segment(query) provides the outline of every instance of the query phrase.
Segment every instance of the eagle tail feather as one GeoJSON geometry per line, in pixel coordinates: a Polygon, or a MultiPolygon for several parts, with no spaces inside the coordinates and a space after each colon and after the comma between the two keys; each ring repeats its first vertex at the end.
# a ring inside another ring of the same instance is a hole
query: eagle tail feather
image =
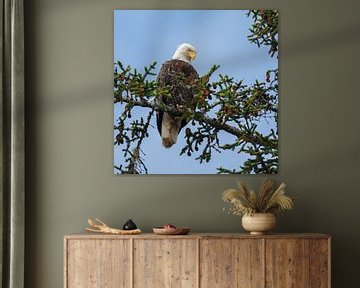
{"type": "Polygon", "coordinates": [[[174,118],[167,113],[163,113],[162,126],[161,132],[162,138],[162,144],[165,148],[169,148],[176,143],[180,129],[181,125],[181,120],[174,119],[174,118]]]}

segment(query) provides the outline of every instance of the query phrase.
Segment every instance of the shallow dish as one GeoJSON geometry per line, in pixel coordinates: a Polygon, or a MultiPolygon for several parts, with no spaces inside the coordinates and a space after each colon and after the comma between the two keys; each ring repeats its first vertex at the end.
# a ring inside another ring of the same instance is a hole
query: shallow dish
{"type": "Polygon", "coordinates": [[[154,227],[153,230],[154,233],[158,235],[185,235],[189,233],[190,229],[189,227],[185,227],[169,228],[158,227],[154,227]]]}

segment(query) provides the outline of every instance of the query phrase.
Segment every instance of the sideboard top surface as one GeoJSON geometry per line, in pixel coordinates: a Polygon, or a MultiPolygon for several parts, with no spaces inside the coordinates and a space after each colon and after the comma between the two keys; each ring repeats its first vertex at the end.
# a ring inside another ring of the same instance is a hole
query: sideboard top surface
{"type": "Polygon", "coordinates": [[[190,233],[187,235],[157,235],[153,233],[144,233],[136,235],[115,235],[96,233],[91,233],[86,232],[82,233],[78,233],[70,234],[64,236],[65,239],[165,239],[163,238],[170,239],[172,238],[177,239],[209,239],[213,238],[220,239],[328,239],[331,237],[328,235],[317,233],[293,233],[279,234],[253,235],[248,234],[244,233],[190,233]]]}

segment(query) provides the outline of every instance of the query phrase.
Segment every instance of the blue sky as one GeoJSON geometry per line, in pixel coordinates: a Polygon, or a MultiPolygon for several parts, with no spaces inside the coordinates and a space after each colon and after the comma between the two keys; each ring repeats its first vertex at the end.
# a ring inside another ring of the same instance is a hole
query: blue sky
{"type": "MultiPolygon", "coordinates": [[[[259,48],[248,41],[247,37],[252,20],[246,16],[246,11],[240,10],[114,10],[114,61],[120,60],[124,65],[129,65],[134,68],[142,69],[151,63],[157,60],[157,74],[163,62],[170,59],[178,45],[185,42],[191,43],[197,49],[197,57],[192,64],[200,75],[207,73],[213,64],[221,65],[211,80],[215,80],[219,73],[229,75],[239,80],[243,79],[245,84],[252,84],[255,79],[264,80],[266,70],[277,68],[278,62],[276,57],[271,58],[266,47],[259,48]]],[[[237,154],[233,152],[213,153],[212,160],[208,163],[198,164],[193,157],[179,156],[181,149],[184,145],[184,128],[180,133],[177,143],[169,149],[163,148],[154,117],[152,121],[153,128],[150,133],[150,137],[144,140],[143,149],[146,154],[145,159],[150,174],[216,174],[216,167],[222,166],[231,169],[236,169],[247,159],[246,155],[237,154]]],[[[114,152],[114,165],[120,165],[123,161],[121,147],[115,145],[114,152]]],[[[263,131],[276,127],[276,123],[268,123],[264,122],[259,125],[263,131]]],[[[121,107],[119,103],[114,105],[114,123],[116,124],[121,107]]],[[[148,111],[138,107],[134,116],[144,115],[148,111]]],[[[233,139],[232,137],[224,134],[222,139],[229,140],[233,139]]]]}

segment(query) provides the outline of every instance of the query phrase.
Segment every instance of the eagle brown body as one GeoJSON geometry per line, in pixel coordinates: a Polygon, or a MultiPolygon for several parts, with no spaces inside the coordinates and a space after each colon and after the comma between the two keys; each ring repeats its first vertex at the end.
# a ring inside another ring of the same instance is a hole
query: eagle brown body
{"type": "MultiPolygon", "coordinates": [[[[192,86],[198,77],[198,74],[194,68],[190,63],[180,60],[173,59],[165,62],[162,66],[157,79],[159,87],[163,87],[167,86],[170,90],[171,97],[167,96],[159,96],[159,100],[163,102],[166,105],[172,107],[191,107],[194,98],[192,86]]],[[[174,117],[165,112],[159,111],[157,114],[157,127],[162,138],[162,143],[164,147],[169,148],[176,143],[179,132],[187,123],[185,119],[174,117]]]]}

